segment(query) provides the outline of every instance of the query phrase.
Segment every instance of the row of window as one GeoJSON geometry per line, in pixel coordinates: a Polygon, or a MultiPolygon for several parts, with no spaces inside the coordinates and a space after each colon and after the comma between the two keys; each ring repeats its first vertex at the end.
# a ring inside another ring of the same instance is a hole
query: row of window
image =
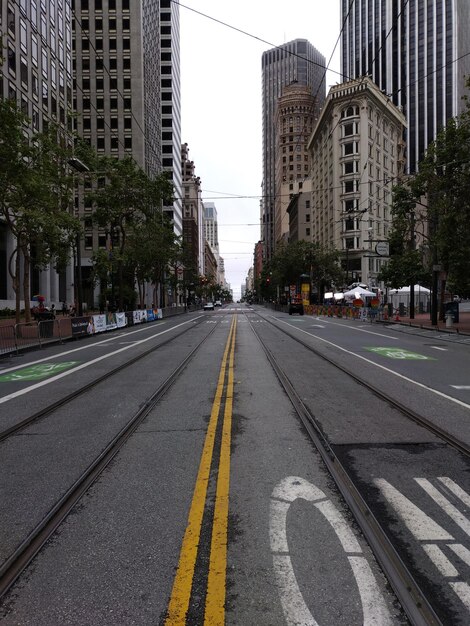
{"type": "MultiPolygon", "coordinates": [[[[105,39],[101,37],[96,37],[92,42],[89,37],[82,37],[81,42],[81,49],[82,53],[90,50],[91,49],[101,52],[105,49],[104,42],[106,42],[106,50],[110,52],[116,52],[118,49],[118,40],[121,42],[120,51],[129,52],[131,49],[131,37],[123,37],[118,39],[117,37],[110,37],[105,39]]],[[[76,41],[74,38],[73,45],[73,49],[76,50],[76,41]]],[[[161,45],[163,46],[163,41],[161,45]]]]}
{"type": "MultiPolygon", "coordinates": [[[[81,11],[89,11],[90,9],[96,11],[103,11],[103,0],[80,0],[80,5],[81,11]]],[[[130,9],[130,0],[120,0],[120,10],[128,12],[130,9]]],[[[107,0],[108,11],[116,11],[116,7],[117,3],[116,0],[107,0]]]]}
{"type": "MultiPolygon", "coordinates": [[[[106,60],[106,69],[110,72],[118,72],[118,61],[117,57],[111,57],[106,60]]],[[[131,68],[131,60],[130,56],[124,56],[120,58],[121,62],[120,69],[125,72],[130,72],[131,68]]],[[[81,58],[81,64],[82,72],[87,73],[91,71],[91,64],[90,57],[85,56],[81,58]]],[[[95,58],[94,70],[100,73],[104,71],[104,62],[103,58],[95,58]]],[[[76,68],[76,62],[74,59],[74,71],[76,68]]]]}
{"type": "MultiPolygon", "coordinates": [[[[82,18],[77,25],[75,21],[73,23],[73,30],[79,29],[81,28],[82,32],[88,32],[90,27],[90,20],[87,18],[82,18]]],[[[109,17],[107,24],[109,32],[113,32],[117,31],[118,21],[116,17],[109,17]]],[[[122,31],[126,32],[130,30],[130,17],[122,17],[120,24],[122,31]]],[[[97,17],[94,21],[95,32],[99,32],[103,31],[103,26],[104,22],[102,17],[97,17]]]]}

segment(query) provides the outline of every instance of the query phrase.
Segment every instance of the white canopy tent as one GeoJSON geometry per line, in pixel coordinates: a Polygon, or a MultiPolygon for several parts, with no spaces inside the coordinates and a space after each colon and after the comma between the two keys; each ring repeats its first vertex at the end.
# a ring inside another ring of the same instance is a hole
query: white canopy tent
{"type": "MultiPolygon", "coordinates": [[[[401,303],[409,307],[410,299],[410,293],[411,287],[407,286],[399,289],[391,289],[388,294],[388,299],[396,309],[401,303]]],[[[420,285],[414,285],[414,299],[416,308],[420,306],[425,310],[429,304],[431,291],[427,288],[420,285]]]]}
{"type": "Polygon", "coordinates": [[[360,287],[356,287],[344,293],[344,298],[349,301],[356,299],[374,298],[376,295],[375,293],[367,289],[360,287]]]}

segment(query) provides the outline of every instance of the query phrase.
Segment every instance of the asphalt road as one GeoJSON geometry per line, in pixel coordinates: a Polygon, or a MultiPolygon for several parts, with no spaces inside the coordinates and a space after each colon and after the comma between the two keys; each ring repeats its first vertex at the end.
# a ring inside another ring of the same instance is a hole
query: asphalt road
{"type": "Polygon", "coordinates": [[[190,593],[187,624],[201,624],[212,598],[225,597],[223,623],[237,625],[407,623],[397,600],[274,373],[252,330],[259,332],[314,415],[336,454],[345,463],[375,515],[383,521],[404,560],[436,603],[436,610],[444,624],[469,623],[466,589],[470,566],[468,462],[465,458],[278,329],[283,328],[406,403],[469,443],[470,369],[468,345],[358,322],[293,316],[237,305],[210,312],[201,312],[110,335],[25,354],[19,363],[0,363],[0,426],[2,430],[153,345],[161,347],[68,406],[0,445],[1,498],[0,521],[0,555],[3,559],[123,424],[204,337],[208,337],[185,370],[4,599],[0,620],[7,625],[164,624],[172,601],[190,593]],[[214,594],[208,581],[219,565],[210,546],[216,541],[226,548],[225,575],[214,594]],[[196,552],[193,578],[175,590],[179,573],[187,574],[191,555],[190,545],[196,552]],[[48,363],[49,375],[33,379],[24,373],[48,363]],[[213,451],[207,443],[214,424],[213,451]],[[202,507],[200,523],[194,523],[198,506],[202,507]],[[225,372],[225,388],[220,387],[220,374],[225,372]],[[207,480],[200,477],[207,462],[207,480]]]}

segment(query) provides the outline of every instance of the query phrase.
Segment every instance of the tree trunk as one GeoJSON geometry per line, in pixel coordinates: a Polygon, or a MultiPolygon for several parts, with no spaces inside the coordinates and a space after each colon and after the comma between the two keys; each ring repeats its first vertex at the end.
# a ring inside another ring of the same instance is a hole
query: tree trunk
{"type": "Polygon", "coordinates": [[[25,310],[25,322],[27,323],[31,321],[31,315],[30,302],[31,298],[30,293],[30,262],[29,251],[26,245],[22,245],[21,250],[23,253],[24,264],[23,275],[23,295],[25,310]]]}
{"type": "Polygon", "coordinates": [[[20,280],[20,251],[18,246],[16,250],[15,263],[15,275],[13,281],[13,287],[15,291],[15,295],[16,311],[15,313],[16,323],[20,323],[21,319],[21,303],[20,280]]]}

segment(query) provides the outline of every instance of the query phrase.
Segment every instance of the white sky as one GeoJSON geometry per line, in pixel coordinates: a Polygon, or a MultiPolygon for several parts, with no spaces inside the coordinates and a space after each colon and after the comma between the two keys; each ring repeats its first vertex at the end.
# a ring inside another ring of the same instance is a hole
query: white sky
{"type": "MultiPolygon", "coordinates": [[[[261,57],[264,51],[297,38],[306,38],[329,61],[340,32],[340,0],[190,0],[180,0],[181,44],[182,142],[188,143],[190,160],[195,162],[196,175],[201,177],[202,200],[215,202],[218,214],[220,255],[225,259],[226,280],[231,284],[235,301],[240,297],[240,289],[252,264],[254,245],[260,238],[260,200],[262,176],[261,57]],[[239,30],[235,30],[213,20],[218,20],[239,30]]],[[[327,75],[327,93],[330,86],[340,81],[339,42],[327,75]]]]}

